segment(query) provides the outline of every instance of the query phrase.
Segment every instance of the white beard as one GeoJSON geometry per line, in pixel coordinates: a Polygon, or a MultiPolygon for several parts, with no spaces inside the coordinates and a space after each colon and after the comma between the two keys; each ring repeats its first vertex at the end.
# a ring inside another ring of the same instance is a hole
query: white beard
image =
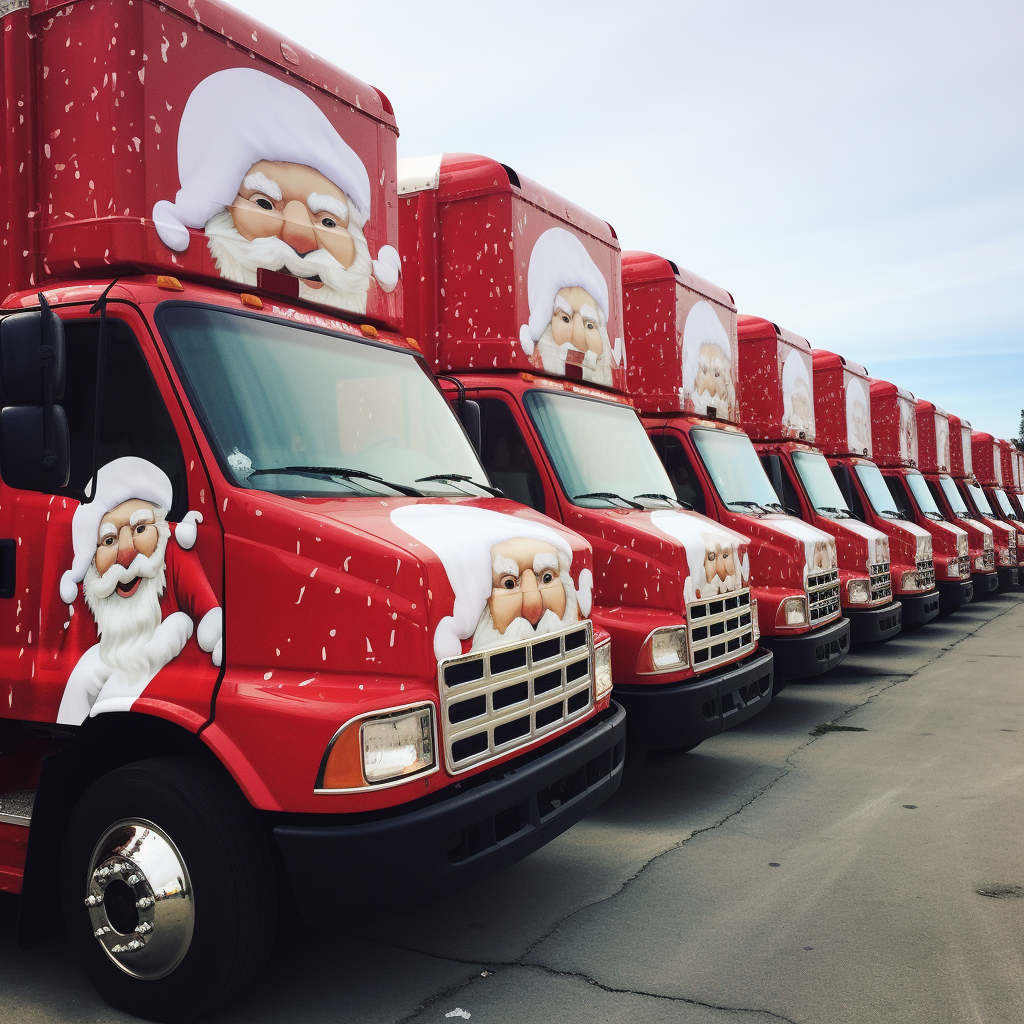
{"type": "Polygon", "coordinates": [[[101,576],[92,562],[88,568],[84,582],[85,601],[94,618],[100,638],[99,649],[100,660],[110,668],[134,674],[146,672],[151,668],[145,649],[163,619],[160,602],[166,586],[165,553],[170,531],[165,522],[160,524],[158,546],[150,558],[139,553],[127,569],[116,563],[101,576]],[[137,577],[141,578],[138,588],[131,597],[124,598],[115,593],[117,582],[128,583],[137,577]]]}
{"type": "Polygon", "coordinates": [[[716,418],[730,418],[734,402],[734,388],[730,383],[726,396],[713,396],[707,389],[693,396],[694,405],[696,410],[705,414],[707,410],[714,409],[716,413],[716,418]]]}
{"type": "Polygon", "coordinates": [[[322,249],[300,256],[292,247],[276,236],[247,240],[236,229],[229,209],[211,217],[205,227],[209,247],[222,277],[255,288],[258,282],[258,269],[289,272],[299,278],[299,299],[359,313],[365,313],[373,265],[362,229],[351,209],[348,230],[355,244],[356,254],[353,264],[347,269],[330,253],[322,249]],[[324,285],[319,288],[311,287],[301,279],[319,276],[324,285]]]}
{"type": "Polygon", "coordinates": [[[548,633],[573,625],[579,620],[576,592],[570,574],[565,572],[560,575],[567,597],[565,613],[560,617],[549,609],[545,611],[535,628],[526,618],[518,617],[509,624],[504,633],[499,633],[494,625],[489,606],[485,605],[478,625],[474,633],[471,647],[472,651],[489,649],[513,642],[531,640],[548,633]]]}
{"type": "MultiPolygon", "coordinates": [[[[612,382],[611,369],[612,355],[606,327],[602,319],[599,328],[602,340],[602,353],[598,355],[588,350],[585,356],[582,371],[584,380],[610,387],[612,382]]],[[[566,356],[573,347],[569,342],[559,346],[554,341],[550,323],[536,345],[544,369],[549,373],[564,376],[565,372],[566,356]]]]}
{"type": "Polygon", "coordinates": [[[742,580],[739,572],[723,578],[716,576],[709,582],[706,581],[699,586],[702,597],[711,597],[732,592],[738,590],[742,587],[742,580]]]}

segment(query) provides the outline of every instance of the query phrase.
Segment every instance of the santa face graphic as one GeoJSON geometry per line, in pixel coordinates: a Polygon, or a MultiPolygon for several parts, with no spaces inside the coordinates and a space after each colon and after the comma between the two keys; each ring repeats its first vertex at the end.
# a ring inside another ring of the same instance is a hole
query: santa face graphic
{"type": "Polygon", "coordinates": [[[869,410],[869,400],[862,382],[854,377],[847,381],[846,398],[847,441],[852,450],[860,453],[871,452],[871,434],[869,410]]]}
{"type": "Polygon", "coordinates": [[[732,419],[735,411],[735,395],[732,364],[733,358],[729,337],[711,304],[701,299],[688,312],[683,331],[683,385],[680,389],[681,409],[692,409],[699,414],[732,419]]]}
{"type": "Polygon", "coordinates": [[[805,363],[805,355],[798,351],[791,351],[784,361],[782,369],[783,397],[784,410],[782,424],[793,436],[813,435],[814,425],[813,397],[808,356],[805,363]]]}
{"type": "Polygon", "coordinates": [[[61,600],[70,605],[77,599],[79,583],[84,585],[85,602],[94,619],[99,641],[80,657],[67,682],[57,718],[58,723],[78,725],[92,713],[128,710],[158,672],[181,653],[195,631],[198,647],[209,654],[213,666],[220,666],[222,658],[223,614],[201,566],[191,551],[202,515],[190,511],[173,530],[165,518],[174,496],[170,480],[157,466],[136,457],[124,457],[102,467],[97,474],[94,500],[78,506],[72,520],[74,562],[59,583],[61,600]]]}
{"type": "Polygon", "coordinates": [[[709,597],[732,592],[741,588],[743,584],[739,568],[739,561],[733,544],[727,541],[723,543],[722,539],[705,534],[705,555],[702,568],[703,582],[698,579],[697,588],[700,597],[709,597]]]}
{"type": "Polygon", "coordinates": [[[607,280],[577,236],[562,228],[551,228],[541,234],[531,252],[527,283],[531,320],[520,329],[520,344],[534,365],[552,374],[566,375],[568,365],[580,368],[582,378],[590,382],[611,386],[612,368],[623,364],[622,340],[617,338],[613,347],[608,337],[609,291],[607,280]]]}
{"type": "Polygon", "coordinates": [[[552,545],[529,538],[515,538],[491,546],[492,587],[490,596],[473,637],[472,650],[484,649],[505,643],[529,639],[573,624],[579,619],[576,595],[564,554],[552,545]]]}
{"type": "Polygon", "coordinates": [[[234,68],[215,73],[197,84],[185,106],[178,131],[178,168],[181,187],[173,202],[162,200],[153,208],[153,222],[162,241],[174,251],[185,251],[190,243],[189,228],[202,229],[221,276],[252,287],[258,287],[260,269],[298,277],[299,298],[359,313],[365,312],[372,280],[388,293],[397,286],[401,264],[396,249],[384,244],[373,261],[363,231],[370,214],[372,189],[366,167],[310,96],[288,84],[252,68],[234,68]],[[259,118],[246,114],[226,119],[225,111],[259,111],[259,118]]]}
{"type": "Polygon", "coordinates": [[[812,563],[813,571],[818,572],[832,570],[837,566],[837,553],[834,541],[816,541],[814,548],[812,563]]]}
{"type": "Polygon", "coordinates": [[[916,414],[913,407],[908,401],[901,399],[899,403],[900,417],[900,454],[902,460],[916,463],[917,459],[916,414]]]}
{"type": "Polygon", "coordinates": [[[935,419],[937,457],[940,471],[948,471],[950,459],[948,427],[948,423],[944,417],[936,416],[935,419]]]}

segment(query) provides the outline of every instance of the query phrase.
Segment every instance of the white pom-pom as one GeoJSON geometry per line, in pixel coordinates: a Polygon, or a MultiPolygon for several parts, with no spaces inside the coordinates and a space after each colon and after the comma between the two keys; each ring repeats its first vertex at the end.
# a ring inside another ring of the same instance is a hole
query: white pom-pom
{"type": "Polygon", "coordinates": [[[624,340],[620,337],[615,339],[614,345],[612,347],[612,352],[614,363],[618,366],[624,366],[624,340]]]}
{"type": "Polygon", "coordinates": [[[593,577],[592,573],[589,568],[584,568],[580,573],[577,585],[577,596],[579,607],[585,616],[590,616],[592,605],[593,577]]]}
{"type": "Polygon", "coordinates": [[[401,262],[399,254],[393,246],[385,245],[379,249],[377,260],[373,261],[374,275],[382,289],[386,292],[392,292],[398,284],[401,270],[401,262]]]}
{"type": "Polygon", "coordinates": [[[180,220],[175,204],[165,200],[161,200],[155,204],[152,216],[153,222],[159,236],[166,245],[173,250],[179,252],[187,250],[190,239],[189,229],[180,220]]]}
{"type": "Polygon", "coordinates": [[[521,326],[519,338],[520,342],[525,354],[529,357],[533,354],[535,344],[530,333],[529,325],[525,324],[521,326]]]}
{"type": "Polygon", "coordinates": [[[174,535],[179,546],[186,551],[194,546],[197,536],[197,524],[203,522],[203,515],[197,511],[189,511],[175,528],[174,535]]]}
{"type": "Polygon", "coordinates": [[[78,595],[78,584],[74,579],[70,570],[68,570],[62,575],[59,589],[61,600],[66,604],[73,604],[78,595]]]}
{"type": "Polygon", "coordinates": [[[434,647],[435,657],[440,661],[447,658],[456,657],[462,654],[462,645],[455,629],[455,619],[451,616],[447,616],[439,622],[434,634],[434,647]]]}

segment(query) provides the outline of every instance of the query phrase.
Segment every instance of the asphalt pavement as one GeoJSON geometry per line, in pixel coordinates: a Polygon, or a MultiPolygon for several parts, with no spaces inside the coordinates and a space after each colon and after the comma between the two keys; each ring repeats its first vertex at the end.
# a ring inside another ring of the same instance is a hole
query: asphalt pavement
{"type": "MultiPolygon", "coordinates": [[[[1013,592],[969,607],[883,645],[856,651],[821,683],[791,684],[762,714],[686,754],[652,757],[634,779],[597,813],[513,868],[446,901],[410,904],[407,914],[373,922],[339,921],[340,932],[311,931],[295,923],[283,932],[269,969],[244,999],[215,1018],[217,1024],[293,1024],[475,1021],[484,1024],[644,1022],[854,1024],[1013,1024],[1024,1019],[1024,596],[1013,592]]],[[[25,952],[15,946],[16,899],[0,897],[0,1022],[80,1024],[135,1020],[111,1010],[92,992],[62,936],[25,952]]]]}

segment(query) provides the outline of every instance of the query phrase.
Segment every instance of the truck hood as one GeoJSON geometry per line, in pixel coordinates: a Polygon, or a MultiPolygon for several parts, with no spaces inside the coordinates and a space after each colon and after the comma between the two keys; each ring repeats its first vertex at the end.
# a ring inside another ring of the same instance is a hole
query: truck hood
{"type": "Polygon", "coordinates": [[[842,562],[845,568],[868,571],[871,565],[890,562],[889,537],[875,528],[853,519],[830,520],[830,526],[843,553],[842,562]]]}
{"type": "Polygon", "coordinates": [[[294,499],[263,492],[240,491],[224,504],[227,636],[232,636],[232,620],[247,615],[247,650],[233,649],[231,662],[395,677],[432,676],[438,659],[549,631],[590,615],[593,574],[591,549],[584,539],[534,511],[503,499],[429,499],[401,498],[294,499]],[[539,619],[534,607],[507,622],[491,613],[493,548],[517,541],[513,552],[532,567],[538,558],[556,572],[539,619]],[[252,619],[264,624],[254,631],[252,619]]]}
{"type": "Polygon", "coordinates": [[[750,586],[749,538],[703,515],[687,510],[663,509],[650,510],[574,508],[570,524],[590,540],[594,548],[595,580],[595,601],[604,607],[625,606],[660,607],[683,613],[686,603],[750,586]]]}
{"type": "MultiPolygon", "coordinates": [[[[744,525],[754,541],[761,540],[763,545],[784,551],[798,564],[801,574],[799,586],[809,575],[837,568],[837,553],[835,537],[792,516],[774,514],[765,516],[743,516],[744,525]]],[[[765,581],[766,585],[772,585],[781,581],[775,578],[777,566],[770,566],[771,574],[765,581]]]]}

